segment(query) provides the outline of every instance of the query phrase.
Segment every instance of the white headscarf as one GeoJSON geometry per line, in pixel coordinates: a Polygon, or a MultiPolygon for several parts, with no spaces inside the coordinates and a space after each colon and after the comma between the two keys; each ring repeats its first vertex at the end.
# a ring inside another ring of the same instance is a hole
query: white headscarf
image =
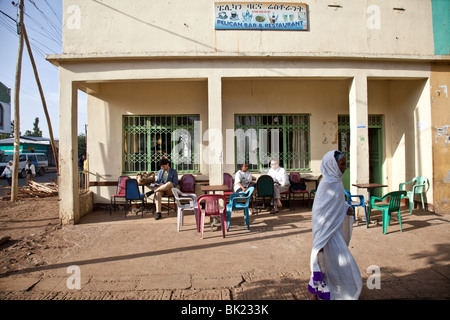
{"type": "Polygon", "coordinates": [[[331,151],[330,151],[325,154],[322,160],[321,167],[321,172],[324,179],[329,182],[341,182],[342,177],[343,173],[340,170],[335,157],[335,150],[331,151]]]}
{"type": "Polygon", "coordinates": [[[312,212],[313,238],[313,247],[318,246],[319,251],[326,243],[335,230],[341,225],[349,206],[345,200],[344,188],[342,184],[342,174],[334,156],[335,150],[326,153],[322,160],[321,167],[321,171],[323,178],[320,183],[315,196],[312,212]]]}

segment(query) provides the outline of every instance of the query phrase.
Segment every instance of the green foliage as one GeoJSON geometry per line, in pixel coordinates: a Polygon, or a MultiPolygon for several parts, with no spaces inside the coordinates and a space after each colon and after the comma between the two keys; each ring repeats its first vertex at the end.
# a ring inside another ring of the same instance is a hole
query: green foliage
{"type": "Polygon", "coordinates": [[[85,134],[79,134],[77,138],[78,140],[78,157],[80,157],[84,154],[86,154],[86,138],[85,134]]]}
{"type": "Polygon", "coordinates": [[[42,137],[42,130],[39,129],[39,119],[40,118],[36,117],[34,122],[33,125],[33,132],[29,131],[31,130],[26,130],[25,135],[26,136],[42,137]]]}

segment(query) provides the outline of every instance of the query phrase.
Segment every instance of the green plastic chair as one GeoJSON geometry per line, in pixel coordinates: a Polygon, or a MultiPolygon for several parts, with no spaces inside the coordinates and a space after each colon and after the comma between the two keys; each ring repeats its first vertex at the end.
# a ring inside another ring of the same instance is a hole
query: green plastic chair
{"type": "Polygon", "coordinates": [[[252,207],[253,207],[253,213],[257,214],[257,213],[261,211],[261,210],[265,204],[265,199],[267,196],[270,200],[273,196],[274,185],[272,176],[266,175],[262,175],[257,179],[256,184],[256,191],[257,191],[255,195],[252,207]],[[258,199],[262,197],[263,198],[261,207],[260,205],[259,207],[258,199]]]}
{"type": "Polygon", "coordinates": [[[400,207],[401,203],[401,199],[406,195],[406,191],[395,191],[387,194],[380,198],[373,196],[370,199],[370,203],[368,215],[368,221],[370,221],[371,211],[374,209],[382,211],[383,230],[383,234],[386,234],[387,226],[389,225],[391,214],[391,212],[398,212],[399,222],[400,226],[400,230],[402,231],[401,218],[400,207]],[[375,201],[383,201],[390,198],[389,203],[381,203],[375,204],[375,201]]]}
{"type": "Polygon", "coordinates": [[[423,210],[426,211],[426,207],[425,207],[423,198],[423,194],[427,192],[430,186],[430,184],[428,178],[420,176],[416,177],[414,177],[411,181],[402,183],[399,184],[399,190],[405,190],[407,194],[402,198],[408,197],[409,199],[409,210],[410,214],[411,214],[414,207],[414,200],[416,195],[420,195],[421,199],[422,205],[423,210]],[[413,184],[412,190],[408,191],[407,191],[405,186],[409,184],[413,184]]]}

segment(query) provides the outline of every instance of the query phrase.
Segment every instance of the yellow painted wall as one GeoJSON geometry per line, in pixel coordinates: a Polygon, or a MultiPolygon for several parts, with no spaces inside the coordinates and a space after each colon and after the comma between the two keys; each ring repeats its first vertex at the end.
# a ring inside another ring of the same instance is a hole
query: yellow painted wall
{"type": "MultiPolygon", "coordinates": [[[[350,80],[346,79],[340,80],[224,80],[223,85],[223,129],[234,129],[234,115],[247,113],[260,114],[266,113],[281,114],[289,114],[293,113],[310,114],[310,136],[311,170],[319,174],[321,159],[326,152],[333,149],[337,149],[337,115],[348,113],[348,89],[350,80]]],[[[224,171],[230,173],[234,172],[234,164],[224,164],[224,171]]],[[[232,151],[234,154],[234,148],[227,148],[227,152],[232,151]]]]}
{"type": "MultiPolygon", "coordinates": [[[[231,174],[235,173],[234,156],[234,138],[231,143],[226,137],[226,129],[234,129],[234,115],[248,113],[260,114],[265,113],[303,113],[310,114],[310,135],[311,167],[312,173],[319,175],[321,158],[328,150],[338,149],[337,132],[337,115],[349,113],[349,91],[350,79],[341,78],[333,79],[312,79],[222,79],[222,92],[223,171],[231,174]],[[229,163],[228,159],[233,159],[233,163],[229,163]]],[[[137,81],[101,83],[98,87],[98,92],[88,96],[88,150],[90,161],[91,181],[114,181],[122,172],[122,115],[173,114],[199,114],[202,122],[202,135],[208,129],[207,80],[187,81],[167,81],[137,81]]],[[[383,175],[384,183],[389,185],[388,191],[397,190],[400,182],[408,181],[416,175],[421,174],[432,176],[432,163],[421,163],[420,157],[414,156],[420,147],[420,134],[415,125],[415,116],[421,109],[426,108],[422,101],[423,92],[426,91],[426,79],[412,80],[368,80],[368,96],[369,114],[383,114],[383,144],[384,150],[383,175]]],[[[95,202],[107,202],[114,188],[94,187],[95,202]]],[[[203,160],[198,178],[208,178],[208,167],[203,160]]],[[[202,138],[202,150],[209,144],[202,138]]],[[[432,201],[432,193],[427,200],[432,201]]]]}
{"type": "MultiPolygon", "coordinates": [[[[431,141],[431,123],[430,114],[426,98],[428,92],[427,79],[402,79],[398,80],[369,80],[369,114],[383,114],[383,143],[384,147],[383,182],[390,186],[388,191],[394,191],[398,189],[400,183],[409,181],[416,176],[422,176],[432,177],[433,171],[430,165],[430,159],[425,153],[431,141]]],[[[432,187],[428,199],[432,202],[432,187]]]]}
{"type": "Polygon", "coordinates": [[[450,83],[450,65],[443,63],[441,64],[433,64],[432,69],[430,83],[432,118],[432,131],[433,161],[434,177],[433,181],[434,189],[434,209],[436,213],[450,214],[450,101],[449,97],[450,83]]]}
{"type": "MultiPolygon", "coordinates": [[[[157,56],[190,55],[275,55],[289,56],[308,55],[313,57],[319,55],[361,55],[365,56],[390,55],[420,56],[433,54],[433,34],[431,1],[415,0],[341,1],[338,7],[328,7],[336,3],[325,0],[305,1],[276,1],[284,3],[295,3],[304,2],[308,4],[309,23],[310,27],[308,31],[270,31],[214,30],[214,3],[225,1],[207,0],[186,1],[182,0],[135,0],[131,1],[115,0],[96,1],[86,0],[65,0],[63,9],[64,15],[63,52],[69,54],[100,55],[140,55],[157,56]],[[405,10],[393,10],[401,7],[405,10]]],[[[245,2],[259,2],[254,0],[245,2]]]]}
{"type": "MultiPolygon", "coordinates": [[[[199,114],[201,119],[207,119],[207,86],[206,81],[143,81],[141,82],[122,82],[104,83],[99,86],[99,93],[88,96],[88,140],[87,149],[89,156],[90,181],[107,181],[116,180],[122,173],[123,134],[122,115],[143,115],[154,114],[158,115],[171,114],[199,114]]],[[[95,202],[105,202],[116,188],[92,187],[95,202]]]]}

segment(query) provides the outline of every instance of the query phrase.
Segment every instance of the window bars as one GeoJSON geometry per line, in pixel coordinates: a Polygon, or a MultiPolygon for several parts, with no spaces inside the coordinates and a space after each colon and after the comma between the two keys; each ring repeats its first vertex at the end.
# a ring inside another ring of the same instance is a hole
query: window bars
{"type": "Polygon", "coordinates": [[[247,163],[250,171],[263,171],[268,170],[270,159],[278,159],[281,165],[287,170],[306,171],[310,170],[310,114],[284,114],[280,115],[272,114],[251,114],[249,115],[235,115],[235,152],[236,170],[238,170],[238,165],[243,162],[247,163]]]}
{"type": "Polygon", "coordinates": [[[199,172],[200,157],[198,148],[200,144],[200,135],[195,132],[196,128],[195,122],[199,120],[199,115],[146,115],[144,116],[123,116],[123,169],[124,173],[144,172],[154,172],[160,170],[159,161],[166,157],[171,163],[171,167],[181,173],[186,172],[199,172]]]}

